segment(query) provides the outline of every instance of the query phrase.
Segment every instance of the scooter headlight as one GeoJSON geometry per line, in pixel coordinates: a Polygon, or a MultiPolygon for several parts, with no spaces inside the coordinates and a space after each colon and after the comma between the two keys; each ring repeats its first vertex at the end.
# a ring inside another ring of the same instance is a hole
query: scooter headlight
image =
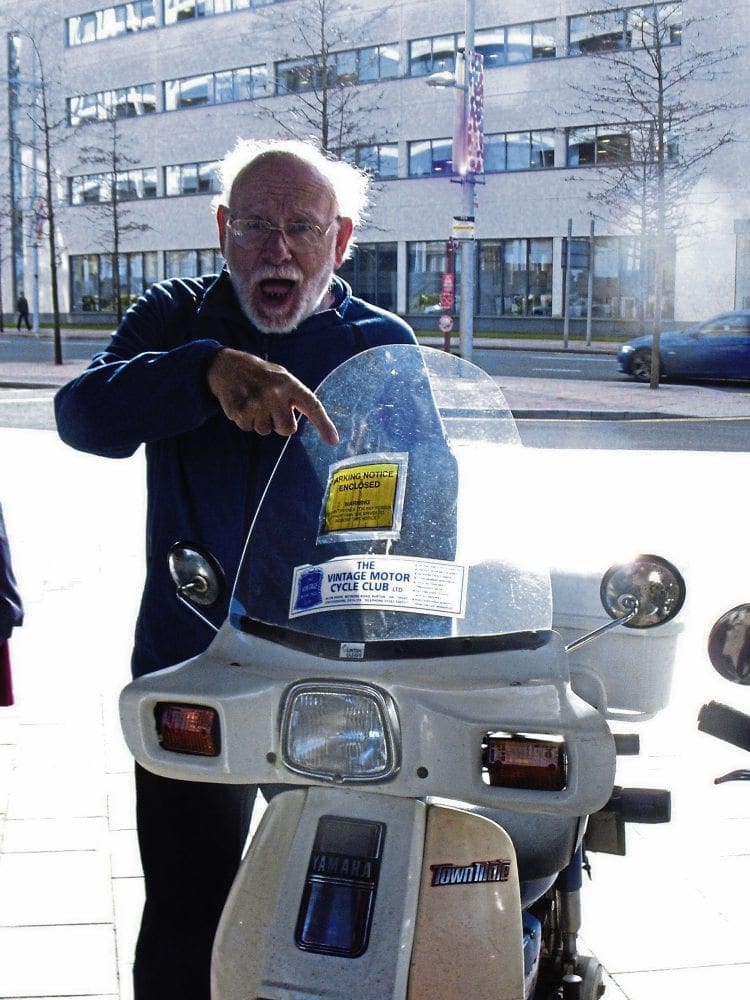
{"type": "Polygon", "coordinates": [[[282,720],[282,752],[285,765],[294,771],[315,778],[336,782],[370,781],[387,779],[398,770],[400,741],[397,716],[394,703],[387,694],[372,686],[354,683],[336,684],[318,683],[303,683],[291,687],[286,698],[282,720]]]}

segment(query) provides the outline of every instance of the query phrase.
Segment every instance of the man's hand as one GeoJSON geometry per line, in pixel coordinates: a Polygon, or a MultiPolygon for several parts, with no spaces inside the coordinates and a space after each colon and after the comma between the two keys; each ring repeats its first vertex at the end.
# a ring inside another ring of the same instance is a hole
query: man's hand
{"type": "Polygon", "coordinates": [[[263,360],[251,354],[225,347],[217,353],[207,373],[208,387],[219,402],[226,416],[244,431],[253,431],[265,436],[273,431],[284,436],[294,434],[297,428],[296,411],[306,416],[317,430],[323,440],[332,445],[337,444],[339,439],[336,429],[322,405],[311,391],[283,367],[263,360]]]}

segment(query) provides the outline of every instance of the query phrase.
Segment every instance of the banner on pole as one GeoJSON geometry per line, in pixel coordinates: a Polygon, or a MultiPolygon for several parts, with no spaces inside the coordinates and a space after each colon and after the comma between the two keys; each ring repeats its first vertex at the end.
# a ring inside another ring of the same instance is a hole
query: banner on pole
{"type": "Polygon", "coordinates": [[[456,64],[457,104],[453,142],[453,174],[461,178],[484,174],[484,89],[483,54],[476,52],[458,52],[456,64]]]}

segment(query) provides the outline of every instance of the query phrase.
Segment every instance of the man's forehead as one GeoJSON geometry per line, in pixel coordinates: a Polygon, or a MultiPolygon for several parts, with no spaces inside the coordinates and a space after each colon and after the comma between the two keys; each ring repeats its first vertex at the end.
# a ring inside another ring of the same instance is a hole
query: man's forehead
{"type": "Polygon", "coordinates": [[[331,185],[314,167],[295,157],[280,154],[264,156],[239,173],[232,187],[230,208],[234,211],[252,206],[261,205],[327,210],[335,204],[335,196],[331,185]]]}

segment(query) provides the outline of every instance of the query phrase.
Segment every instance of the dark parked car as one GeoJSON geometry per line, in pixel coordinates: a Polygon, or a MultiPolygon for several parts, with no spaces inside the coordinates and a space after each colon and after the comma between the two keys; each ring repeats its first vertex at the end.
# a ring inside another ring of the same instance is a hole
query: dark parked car
{"type": "MultiPolygon", "coordinates": [[[[663,331],[660,337],[660,376],[668,378],[750,380],[750,310],[723,313],[707,321],[680,331],[663,331]]],[[[648,335],[633,339],[622,346],[618,355],[619,369],[639,381],[650,381],[651,373],[652,337],[648,335]]]]}

